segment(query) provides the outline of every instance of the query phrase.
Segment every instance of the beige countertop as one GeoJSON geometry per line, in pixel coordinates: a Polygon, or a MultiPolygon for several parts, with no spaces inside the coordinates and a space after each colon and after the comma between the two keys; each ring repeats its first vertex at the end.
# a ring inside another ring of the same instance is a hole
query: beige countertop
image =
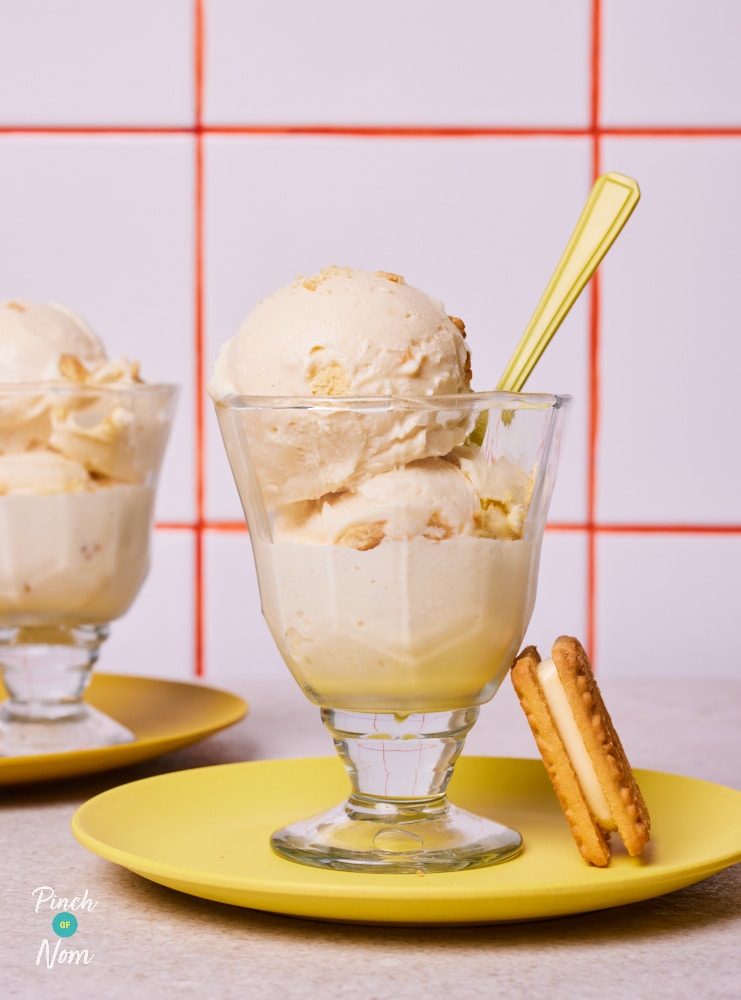
{"type": "MultiPolygon", "coordinates": [[[[346,997],[354,991],[366,998],[569,998],[602,995],[612,998],[737,998],[741,976],[741,864],[695,885],[653,900],[578,916],[523,924],[421,928],[332,924],[292,918],[209,902],[157,886],[85,850],[70,833],[70,819],[80,803],[114,785],[177,769],[261,758],[332,755],[331,742],[317,715],[287,676],[253,683],[244,678],[224,686],[248,699],[251,712],[243,722],[192,747],[136,767],[52,784],[0,787],[0,996],[48,999],[74,996],[259,998],[346,997]],[[99,904],[84,916],[85,945],[78,938],[75,948],[88,947],[93,957],[88,965],[35,964],[42,937],[50,935],[43,913],[35,913],[34,888],[51,886],[59,897],[86,896],[99,904]]],[[[633,766],[697,777],[741,789],[741,681],[604,680],[602,691],[633,766]]],[[[485,708],[467,743],[466,754],[535,757],[534,743],[508,685],[485,708]]]]}

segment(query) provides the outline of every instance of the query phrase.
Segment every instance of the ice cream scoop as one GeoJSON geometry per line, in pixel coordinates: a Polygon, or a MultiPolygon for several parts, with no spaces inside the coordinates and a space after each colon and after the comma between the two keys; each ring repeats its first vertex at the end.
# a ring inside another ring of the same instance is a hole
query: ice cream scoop
{"type": "Polygon", "coordinates": [[[106,355],[101,341],[85,321],[70,310],[58,304],[47,304],[18,299],[0,302],[0,383],[53,381],[60,378],[59,361],[63,355],[75,357],[82,365],[97,366],[106,362],[106,355]]]}
{"type": "Polygon", "coordinates": [[[27,452],[0,454],[0,494],[17,493],[48,494],[86,489],[90,486],[90,478],[85,468],[75,461],[60,454],[45,450],[32,450],[27,452]]]}
{"type": "MultiPolygon", "coordinates": [[[[233,396],[260,397],[264,404],[264,420],[251,420],[249,428],[222,424],[228,451],[237,456],[242,435],[249,432],[252,459],[261,472],[261,485],[268,505],[317,499],[326,493],[354,489],[362,480],[424,458],[442,456],[464,440],[470,430],[469,417],[453,405],[433,411],[413,405],[416,398],[470,393],[471,369],[463,322],[448,315],[442,303],[389,272],[367,272],[344,267],[330,267],[279,290],[255,308],[242,324],[234,337],[220,348],[208,390],[216,403],[233,396]],[[331,401],[346,397],[402,398],[410,401],[371,421],[331,401]],[[324,399],[325,413],[298,416],[292,406],[281,409],[280,398],[305,398],[313,403],[324,399]]],[[[239,409],[232,409],[230,421],[240,422],[239,409]]]]}
{"type": "Polygon", "coordinates": [[[458,447],[445,457],[419,460],[364,480],[355,491],[329,495],[318,500],[288,505],[278,510],[274,526],[275,541],[299,541],[306,544],[342,545],[366,551],[388,541],[421,537],[437,542],[461,536],[515,539],[521,536],[531,489],[531,477],[504,458],[494,465],[488,464],[477,449],[458,447]]]}
{"type": "MultiPolygon", "coordinates": [[[[63,397],[55,393],[55,386],[133,386],[140,383],[138,363],[122,357],[110,361],[98,336],[82,318],[63,306],[16,299],[0,303],[0,386],[19,387],[19,392],[7,391],[0,400],[0,453],[14,453],[47,446],[52,436],[54,450],[82,462],[91,471],[118,476],[123,467],[119,458],[116,470],[110,471],[110,457],[114,444],[111,419],[122,431],[127,421],[120,408],[111,415],[110,399],[104,404],[105,394],[88,393],[76,398],[68,394],[63,397]],[[80,427],[87,438],[104,438],[108,459],[101,464],[86,459],[91,448],[80,447],[80,427]],[[95,421],[100,425],[98,433],[91,429],[95,421]]],[[[137,403],[138,410],[147,405],[142,397],[137,403]]],[[[131,480],[131,474],[120,476],[131,480]]]]}
{"type": "Polygon", "coordinates": [[[357,491],[331,495],[321,500],[282,509],[275,522],[275,539],[288,541],[295,539],[305,543],[344,545],[364,552],[386,541],[419,537],[440,540],[460,534],[474,534],[480,505],[470,482],[455,465],[441,458],[427,458],[369,478],[359,485],[357,491]]]}
{"type": "Polygon", "coordinates": [[[449,316],[441,302],[405,282],[401,276],[385,272],[370,272],[344,267],[327,267],[314,276],[300,278],[270,295],[247,316],[234,337],[221,347],[208,390],[214,399],[232,394],[274,396],[409,396],[449,394],[469,391],[471,376],[469,356],[462,321],[449,316]]]}

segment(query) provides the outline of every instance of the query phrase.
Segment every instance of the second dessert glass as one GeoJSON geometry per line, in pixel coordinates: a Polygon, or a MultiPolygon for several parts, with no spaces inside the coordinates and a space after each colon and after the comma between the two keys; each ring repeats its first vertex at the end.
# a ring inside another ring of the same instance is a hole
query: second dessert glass
{"type": "Polygon", "coordinates": [[[134,740],[133,733],[86,702],[83,698],[111,622],[121,617],[132,604],[148,572],[156,485],[175,409],[177,387],[133,382],[124,384],[1,384],[0,388],[0,671],[8,696],[0,705],[0,756],[55,753],[97,748],[134,740]]]}
{"type": "Polygon", "coordinates": [[[351,782],[349,798],[334,808],[275,832],[270,843],[279,855],[313,866],[354,871],[408,873],[450,871],[490,865],[515,855],[521,848],[520,834],[492,820],[460,809],[445,796],[448,782],[481,705],[493,697],[519,649],[534,606],[541,544],[557,465],[562,428],[570,399],[564,396],[491,392],[424,398],[303,398],[230,396],[215,402],[219,425],[249,527],[264,614],[280,653],[307,697],[318,706],[351,782]]]}

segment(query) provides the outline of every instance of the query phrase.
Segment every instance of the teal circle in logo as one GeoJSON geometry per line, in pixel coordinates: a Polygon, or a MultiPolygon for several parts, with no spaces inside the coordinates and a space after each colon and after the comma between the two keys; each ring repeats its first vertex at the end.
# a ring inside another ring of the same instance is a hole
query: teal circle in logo
{"type": "Polygon", "coordinates": [[[52,923],[52,927],[55,934],[60,937],[70,937],[75,933],[78,927],[78,920],[71,912],[61,912],[54,917],[52,923]]]}

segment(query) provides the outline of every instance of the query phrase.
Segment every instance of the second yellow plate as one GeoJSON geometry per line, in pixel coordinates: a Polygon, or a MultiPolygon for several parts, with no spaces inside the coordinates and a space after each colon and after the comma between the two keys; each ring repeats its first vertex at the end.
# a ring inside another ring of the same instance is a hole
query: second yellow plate
{"type": "Polygon", "coordinates": [[[222,765],[151,777],[103,792],[79,808],[71,821],[74,835],[87,849],[152,881],[206,899],[293,916],[363,923],[480,923],[531,920],[594,910],[640,901],[693,884],[741,860],[741,792],[706,782],[657,772],[635,771],[652,815],[652,842],[642,858],[615,856],[607,869],[592,869],[579,856],[540,760],[461,758],[449,790],[451,800],[521,830],[525,850],[515,859],[489,868],[424,876],[367,874],[324,871],[278,858],[269,847],[270,832],[290,821],[319,811],[345,798],[349,787],[342,766],[336,758],[265,761],[222,765]]]}
{"type": "MultiPolygon", "coordinates": [[[[65,779],[137,764],[185,747],[236,723],[246,715],[248,707],[244,700],[233,694],[201,684],[122,675],[94,674],[85,698],[89,703],[129,728],[135,735],[135,741],[103,748],[0,758],[0,786],[65,779]]],[[[0,682],[0,700],[6,695],[0,682]]]]}

